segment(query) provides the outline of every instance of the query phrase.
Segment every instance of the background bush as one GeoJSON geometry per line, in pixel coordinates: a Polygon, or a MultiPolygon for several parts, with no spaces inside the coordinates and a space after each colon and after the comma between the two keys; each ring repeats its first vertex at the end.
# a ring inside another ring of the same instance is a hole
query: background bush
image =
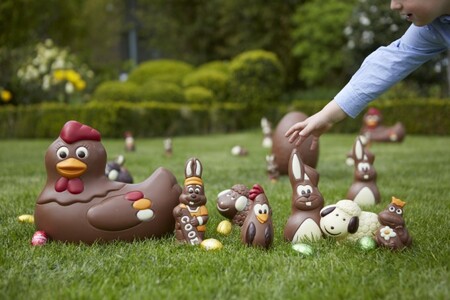
{"type": "Polygon", "coordinates": [[[134,102],[139,100],[138,92],[139,86],[133,82],[109,81],[105,81],[99,85],[96,89],[93,94],[92,99],[98,101],[109,101],[113,100],[118,101],[129,101],[134,102]]]}
{"type": "Polygon", "coordinates": [[[229,79],[228,75],[220,71],[208,68],[201,68],[185,76],[182,83],[183,87],[187,87],[198,86],[206,88],[212,92],[216,101],[222,102],[227,100],[227,92],[229,79]]]}
{"type": "Polygon", "coordinates": [[[182,78],[194,69],[193,65],[177,60],[160,59],[162,60],[155,60],[143,62],[130,73],[128,80],[137,84],[141,85],[145,83],[150,80],[155,80],[173,83],[177,84],[181,84],[182,78]]]}
{"type": "Polygon", "coordinates": [[[171,102],[177,102],[181,103],[186,101],[185,100],[182,88],[178,85],[174,83],[168,82],[163,82],[155,80],[150,80],[143,84],[138,87],[137,95],[140,101],[148,101],[171,102]]]}
{"type": "MultiPolygon", "coordinates": [[[[73,119],[80,121],[100,130],[103,137],[116,138],[122,137],[124,131],[129,130],[133,131],[135,135],[142,137],[177,135],[188,135],[221,132],[225,133],[240,130],[259,129],[261,114],[258,120],[251,122],[245,105],[230,102],[210,104],[191,103],[193,104],[146,102],[137,103],[116,101],[117,102],[94,102],[83,105],[69,105],[57,103],[47,103],[23,106],[0,106],[0,138],[53,138],[58,135],[63,124],[67,121],[73,119]]],[[[407,134],[450,135],[450,101],[434,99],[409,101],[384,101],[374,106],[380,109],[383,114],[385,126],[390,126],[399,121],[405,125],[407,134]]],[[[290,106],[279,105],[273,110],[274,117],[269,119],[275,127],[284,114],[290,111],[297,110],[310,115],[321,109],[328,101],[298,101],[293,102],[290,106]]],[[[334,126],[330,132],[349,133],[357,133],[362,125],[362,114],[355,119],[348,118],[334,126]]]]}

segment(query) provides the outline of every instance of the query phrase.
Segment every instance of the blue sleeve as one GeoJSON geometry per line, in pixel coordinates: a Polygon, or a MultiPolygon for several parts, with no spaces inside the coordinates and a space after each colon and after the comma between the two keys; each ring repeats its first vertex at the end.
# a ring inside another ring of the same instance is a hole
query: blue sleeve
{"type": "Polygon", "coordinates": [[[440,34],[430,26],[418,27],[412,24],[403,36],[386,47],[380,47],[366,58],[360,68],[353,76],[348,84],[338,93],[334,99],[337,104],[342,108],[344,112],[353,118],[357,116],[369,103],[396,83],[400,81],[424,63],[439,53],[448,49],[448,46],[440,34]]]}

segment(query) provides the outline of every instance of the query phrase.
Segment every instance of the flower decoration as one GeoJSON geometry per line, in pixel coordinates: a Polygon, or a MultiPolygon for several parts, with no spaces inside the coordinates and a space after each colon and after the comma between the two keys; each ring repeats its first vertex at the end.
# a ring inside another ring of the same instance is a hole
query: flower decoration
{"type": "Polygon", "coordinates": [[[395,232],[391,227],[387,226],[386,226],[382,228],[381,227],[380,232],[381,236],[386,240],[388,240],[393,237],[396,237],[397,234],[395,232]]]}

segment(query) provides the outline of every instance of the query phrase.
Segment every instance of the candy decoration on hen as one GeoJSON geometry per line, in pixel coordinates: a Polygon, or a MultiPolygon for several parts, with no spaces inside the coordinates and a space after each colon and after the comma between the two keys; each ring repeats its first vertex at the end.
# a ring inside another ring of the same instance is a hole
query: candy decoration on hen
{"type": "Polygon", "coordinates": [[[379,204],[381,196],[378,187],[376,183],[377,175],[376,171],[373,165],[374,157],[370,159],[364,147],[360,136],[358,136],[355,141],[353,148],[352,156],[354,163],[354,177],[353,182],[348,191],[346,198],[354,201],[361,206],[367,206],[379,204]]]}
{"type": "Polygon", "coordinates": [[[91,244],[97,241],[102,242],[117,240],[130,241],[147,238],[157,238],[172,232],[175,224],[172,214],[173,208],[177,205],[181,189],[172,173],[166,169],[161,167],[143,182],[135,184],[128,184],[109,180],[105,175],[106,151],[101,142],[101,135],[97,130],[76,121],[69,121],[64,125],[59,136],[48,148],[45,157],[45,164],[47,172],[47,181],[36,202],[34,214],[36,229],[45,233],[49,240],[91,244]]]}
{"type": "Polygon", "coordinates": [[[403,218],[403,210],[406,203],[398,198],[393,197],[391,202],[386,209],[378,214],[378,219],[381,225],[378,229],[376,233],[376,239],[378,246],[382,247],[386,247],[393,250],[400,250],[404,248],[409,247],[412,243],[412,239],[405,225],[405,222],[403,218]]]}
{"type": "Polygon", "coordinates": [[[406,132],[405,128],[403,124],[399,122],[395,123],[392,127],[387,127],[382,125],[383,117],[381,111],[373,107],[370,107],[363,117],[363,125],[360,131],[360,133],[366,136],[370,141],[379,142],[401,142],[405,139],[406,132]]]}
{"type": "Polygon", "coordinates": [[[322,236],[322,232],[320,228],[320,211],[324,205],[324,199],[318,188],[319,175],[316,170],[304,164],[297,149],[293,149],[289,163],[289,176],[292,189],[291,214],[285,226],[284,233],[284,238],[293,243],[298,243],[305,239],[310,240],[320,239],[322,236]]]}
{"type": "Polygon", "coordinates": [[[248,246],[259,247],[267,249],[272,245],[274,237],[274,232],[272,220],[272,210],[268,200],[263,189],[259,184],[255,184],[249,192],[249,198],[252,202],[249,212],[241,228],[241,239],[242,243],[248,246]]]}
{"type": "Polygon", "coordinates": [[[180,243],[187,243],[193,245],[199,245],[204,239],[206,228],[206,224],[209,218],[208,211],[206,206],[207,200],[205,193],[202,177],[203,168],[201,162],[196,158],[191,158],[187,160],[185,168],[185,178],[184,187],[182,193],[179,197],[179,204],[173,210],[173,216],[176,221],[175,234],[176,240],[180,243]]]}
{"type": "Polygon", "coordinates": [[[289,140],[285,136],[286,131],[293,125],[298,122],[305,120],[308,116],[301,112],[290,112],[283,117],[279,122],[273,134],[272,142],[273,140],[272,153],[275,158],[275,162],[278,167],[279,175],[287,175],[290,156],[293,149],[297,148],[302,158],[303,162],[313,168],[316,168],[319,156],[319,145],[313,150],[310,149],[313,138],[312,136],[309,137],[297,147],[294,143],[289,143],[289,140]]]}

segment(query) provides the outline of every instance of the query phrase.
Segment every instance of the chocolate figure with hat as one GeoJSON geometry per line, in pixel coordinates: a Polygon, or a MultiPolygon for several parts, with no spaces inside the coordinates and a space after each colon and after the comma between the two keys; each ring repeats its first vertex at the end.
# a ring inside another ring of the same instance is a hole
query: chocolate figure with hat
{"type": "Polygon", "coordinates": [[[175,236],[178,242],[183,243],[188,243],[192,245],[200,244],[203,241],[206,229],[206,224],[209,218],[206,204],[207,200],[204,189],[203,181],[201,177],[203,168],[201,162],[196,158],[194,157],[187,160],[185,168],[185,179],[183,191],[179,197],[180,204],[173,209],[173,215],[175,219],[175,236]]]}
{"type": "Polygon", "coordinates": [[[381,225],[376,232],[376,241],[379,247],[385,247],[389,248],[393,250],[400,250],[406,247],[409,247],[412,243],[412,239],[407,230],[405,224],[403,217],[403,210],[406,203],[398,198],[392,197],[392,201],[386,209],[378,214],[378,219],[381,225]]]}

